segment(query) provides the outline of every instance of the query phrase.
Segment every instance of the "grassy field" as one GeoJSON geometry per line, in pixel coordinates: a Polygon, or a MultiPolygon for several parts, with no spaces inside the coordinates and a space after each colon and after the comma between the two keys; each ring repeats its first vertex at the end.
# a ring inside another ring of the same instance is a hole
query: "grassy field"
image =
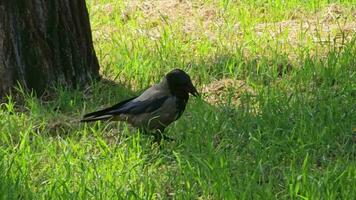
{"type": "Polygon", "coordinates": [[[39,99],[18,89],[20,94],[12,94],[0,107],[0,199],[312,199],[356,199],[356,1],[311,1],[291,0],[261,1],[197,0],[137,1],[87,0],[97,56],[100,62],[103,81],[94,83],[84,91],[79,90],[73,91],[58,87],[54,96],[39,99]],[[177,66],[187,71],[202,94],[202,98],[191,98],[186,111],[181,118],[167,129],[167,135],[174,138],[175,142],[164,142],[161,147],[151,144],[152,139],[123,123],[105,123],[81,124],[77,122],[83,114],[115,103],[136,94],[161,79],[164,74],[177,66]]]}

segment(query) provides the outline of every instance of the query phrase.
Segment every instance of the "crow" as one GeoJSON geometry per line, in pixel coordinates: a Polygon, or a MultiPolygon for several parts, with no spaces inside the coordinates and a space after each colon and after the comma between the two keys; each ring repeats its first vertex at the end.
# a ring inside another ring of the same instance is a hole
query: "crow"
{"type": "Polygon", "coordinates": [[[151,133],[154,137],[155,141],[160,142],[162,139],[173,140],[162,133],[168,125],[180,118],[180,117],[184,111],[189,98],[189,93],[196,97],[200,95],[193,85],[191,79],[187,73],[180,69],[174,69],[165,75],[161,82],[152,86],[146,90],[140,95],[123,101],[111,107],[84,115],[84,116],[81,122],[88,122],[102,120],[124,121],[139,129],[145,133],[151,133]]]}

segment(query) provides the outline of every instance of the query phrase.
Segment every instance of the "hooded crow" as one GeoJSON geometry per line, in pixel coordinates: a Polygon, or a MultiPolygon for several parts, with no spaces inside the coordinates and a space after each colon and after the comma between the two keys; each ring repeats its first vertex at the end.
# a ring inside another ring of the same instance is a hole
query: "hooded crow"
{"type": "Polygon", "coordinates": [[[194,87],[188,74],[179,69],[174,69],[163,77],[160,83],[154,85],[146,90],[140,95],[123,101],[111,107],[84,115],[82,122],[88,122],[100,120],[111,120],[126,121],[134,127],[136,127],[146,132],[150,132],[155,136],[155,140],[168,139],[168,137],[163,135],[164,129],[170,124],[179,118],[184,111],[189,98],[189,93],[195,96],[199,95],[195,87],[194,87]]]}

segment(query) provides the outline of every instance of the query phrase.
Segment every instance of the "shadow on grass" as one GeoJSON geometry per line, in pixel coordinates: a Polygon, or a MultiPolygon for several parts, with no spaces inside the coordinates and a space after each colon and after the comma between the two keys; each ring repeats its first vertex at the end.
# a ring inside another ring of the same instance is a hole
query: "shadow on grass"
{"type": "MultiPolygon", "coordinates": [[[[73,90],[58,86],[37,98],[34,95],[26,93],[21,87],[9,97],[8,102],[10,109],[2,106],[7,113],[20,112],[28,116],[24,119],[30,124],[27,126],[33,126],[34,132],[39,134],[64,137],[72,134],[81,132],[84,125],[78,122],[84,114],[110,106],[116,103],[133,96],[137,93],[116,82],[107,79],[103,79],[98,82],[93,82],[92,85],[82,90],[77,89],[73,90]]],[[[228,75],[235,79],[234,74],[243,81],[249,77],[259,77],[260,72],[256,71],[256,66],[265,64],[270,61],[262,59],[244,60],[240,60],[235,56],[227,54],[216,56],[214,59],[207,62],[203,60],[199,63],[194,63],[190,65],[193,69],[199,66],[206,66],[205,76],[224,79],[228,75]],[[225,71],[231,65],[232,68],[236,68],[237,72],[225,71]]],[[[225,113],[227,106],[223,106],[229,101],[238,101],[242,94],[240,91],[238,97],[234,96],[234,90],[236,89],[244,91],[251,90],[247,85],[243,88],[225,87],[224,85],[221,91],[215,91],[215,85],[211,85],[212,92],[206,91],[206,95],[216,96],[214,105],[208,101],[190,99],[190,103],[198,101],[201,105],[192,107],[188,105],[186,113],[179,121],[183,121],[185,117],[189,119],[189,113],[199,107],[204,107],[205,110],[210,110],[214,113],[225,113]],[[220,101],[221,105],[215,104],[220,101]]],[[[110,128],[118,132],[123,128],[112,122],[105,127],[106,123],[91,123],[87,125],[95,129],[99,126],[113,133],[110,128]]],[[[201,121],[200,116],[196,116],[194,120],[201,121]]],[[[173,134],[184,139],[185,135],[173,134]]],[[[184,122],[177,122],[174,126],[181,124],[184,122]]],[[[214,140],[219,141],[219,134],[214,140]]],[[[197,78],[198,72],[192,75],[197,78]]],[[[198,76],[196,82],[201,83],[198,76]]],[[[190,130],[194,125],[184,130],[190,130]]],[[[272,69],[265,67],[267,71],[272,69]]],[[[264,78],[270,78],[267,74],[264,78]]]]}

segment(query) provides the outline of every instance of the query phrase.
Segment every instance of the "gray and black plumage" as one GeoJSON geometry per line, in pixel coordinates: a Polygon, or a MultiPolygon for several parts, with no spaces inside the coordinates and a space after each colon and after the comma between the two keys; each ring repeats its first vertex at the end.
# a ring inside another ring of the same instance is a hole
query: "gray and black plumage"
{"type": "Polygon", "coordinates": [[[111,107],[84,115],[82,122],[88,122],[100,120],[114,120],[125,121],[135,127],[139,128],[144,131],[154,134],[156,140],[161,140],[162,136],[165,139],[170,139],[163,135],[164,129],[170,124],[178,119],[184,111],[189,98],[189,93],[195,96],[199,95],[195,87],[194,87],[188,74],[178,68],[168,73],[158,84],[154,85],[146,90],[140,95],[123,101],[111,107]]]}

